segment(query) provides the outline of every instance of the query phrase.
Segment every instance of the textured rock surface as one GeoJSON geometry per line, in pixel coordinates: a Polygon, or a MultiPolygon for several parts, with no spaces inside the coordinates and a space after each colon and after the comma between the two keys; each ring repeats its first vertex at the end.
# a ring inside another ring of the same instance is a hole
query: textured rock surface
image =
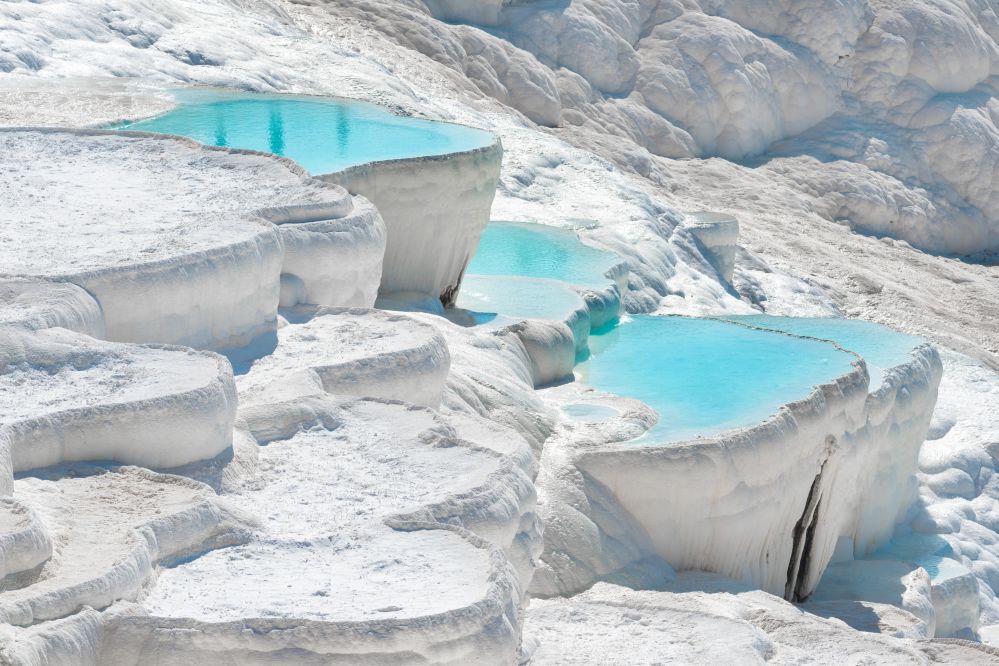
{"type": "Polygon", "coordinates": [[[214,457],[231,445],[236,406],[236,393],[229,362],[216,354],[188,349],[108,343],[56,328],[29,333],[0,328],[0,437],[8,440],[2,454],[9,460],[13,473],[73,461],[108,460],[157,468],[171,467],[214,457]]]}
{"type": "Polygon", "coordinates": [[[740,663],[794,664],[803,662],[832,665],[851,658],[869,659],[882,664],[999,664],[999,651],[973,642],[922,641],[916,633],[899,640],[908,630],[908,618],[890,606],[878,604],[857,605],[852,617],[842,612],[845,622],[819,608],[805,612],[789,603],[721,577],[688,571],[659,591],[636,591],[602,582],[572,599],[533,600],[528,615],[525,643],[533,652],[531,664],[623,663],[619,655],[626,652],[632,661],[705,664],[735,659],[740,663]],[[881,634],[854,630],[850,626],[869,628],[873,625],[881,634]]]}
{"type": "Polygon", "coordinates": [[[381,270],[379,255],[385,242],[379,216],[365,202],[354,216],[352,200],[345,191],[310,178],[295,164],[265,156],[205,148],[183,139],[148,136],[114,136],[101,132],[5,131],[0,133],[3,149],[3,231],[11,238],[3,247],[3,274],[48,278],[78,284],[95,297],[103,312],[106,337],[115,341],[180,343],[212,349],[241,344],[274,328],[284,256],[283,234],[292,237],[290,273],[305,243],[321,254],[332,233],[340,243],[352,243],[357,250],[352,263],[334,255],[342,275],[339,287],[328,272],[299,276],[306,286],[303,300],[313,295],[327,305],[371,305],[381,270]],[[316,230],[321,220],[337,220],[342,229],[316,230]],[[96,181],[90,177],[96,168],[107,176],[96,181]],[[35,200],[38,191],[46,192],[46,201],[35,200]]]}
{"type": "Polygon", "coordinates": [[[406,401],[431,407],[439,406],[450,364],[450,356],[446,342],[437,330],[403,315],[389,314],[375,310],[318,308],[298,312],[311,318],[302,323],[288,324],[279,330],[277,345],[269,355],[255,362],[247,374],[238,379],[241,407],[246,409],[256,405],[290,401],[297,398],[325,393],[355,395],[406,401]]]}
{"type": "Polygon", "coordinates": [[[499,142],[488,147],[442,157],[431,157],[378,162],[351,168],[322,178],[327,181],[341,185],[350,192],[370,199],[384,218],[387,229],[387,244],[379,292],[388,296],[400,292],[414,292],[439,298],[446,305],[453,305],[464,271],[477,247],[480,234],[490,220],[490,211],[496,191],[503,151],[499,142]]]}

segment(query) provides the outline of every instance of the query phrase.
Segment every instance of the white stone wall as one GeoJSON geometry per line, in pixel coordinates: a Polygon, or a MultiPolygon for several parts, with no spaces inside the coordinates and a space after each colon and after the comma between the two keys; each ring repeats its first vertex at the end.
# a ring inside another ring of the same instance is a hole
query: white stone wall
{"type": "Polygon", "coordinates": [[[382,295],[404,292],[415,292],[441,298],[445,305],[452,305],[466,267],[478,245],[479,237],[490,219],[490,211],[498,182],[502,157],[502,147],[498,142],[485,148],[449,155],[378,162],[350,168],[320,178],[344,186],[351,194],[364,196],[379,209],[387,229],[387,241],[380,290],[382,295]]]}
{"type": "Polygon", "coordinates": [[[730,431],[719,436],[659,446],[619,444],[595,445],[568,452],[569,463],[581,472],[586,494],[605,496],[631,519],[640,533],[628,537],[677,569],[700,569],[721,573],[775,594],[804,598],[815,587],[841,535],[853,539],[858,557],[885,543],[915,498],[916,457],[928,426],[942,369],[936,350],[925,346],[914,351],[912,361],[892,371],[883,385],[869,395],[867,370],[861,361],[850,374],[817,388],[807,399],[783,407],[780,412],[762,425],[730,431]]]}

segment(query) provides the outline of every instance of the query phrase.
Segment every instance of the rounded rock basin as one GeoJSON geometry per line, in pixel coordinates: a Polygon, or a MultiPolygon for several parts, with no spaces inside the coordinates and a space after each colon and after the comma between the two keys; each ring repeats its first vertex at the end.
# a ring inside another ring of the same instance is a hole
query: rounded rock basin
{"type": "Polygon", "coordinates": [[[262,151],[291,158],[312,174],[332,173],[356,165],[377,161],[450,154],[489,146],[496,140],[490,133],[464,126],[395,115],[376,105],[330,98],[272,94],[259,94],[199,89],[171,90],[178,106],[170,112],[150,119],[119,125],[116,129],[152,132],[185,136],[207,145],[262,151]]]}
{"type": "Polygon", "coordinates": [[[585,245],[574,231],[540,224],[509,222],[492,222],[481,235],[478,249],[468,267],[468,273],[479,275],[514,275],[523,277],[561,280],[574,285],[598,289],[607,288],[613,280],[607,273],[622,260],[613,254],[585,245]]]}
{"type": "Polygon", "coordinates": [[[628,318],[615,328],[590,336],[591,357],[576,368],[576,378],[598,389],[641,400],[659,412],[660,422],[635,443],[668,442],[715,434],[729,428],[759,424],[785,404],[807,397],[815,385],[828,382],[849,372],[856,357],[825,342],[760,330],[712,319],[641,315],[628,318]]]}

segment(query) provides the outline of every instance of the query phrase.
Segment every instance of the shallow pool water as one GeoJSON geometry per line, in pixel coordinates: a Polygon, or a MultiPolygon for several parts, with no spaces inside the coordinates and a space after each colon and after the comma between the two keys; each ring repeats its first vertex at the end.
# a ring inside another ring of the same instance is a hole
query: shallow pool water
{"type": "Polygon", "coordinates": [[[533,319],[564,321],[575,311],[586,308],[582,298],[567,285],[558,281],[510,276],[493,276],[465,275],[455,306],[473,313],[476,323],[506,325],[517,320],[533,319]]]}
{"type": "Polygon", "coordinates": [[[907,362],[913,349],[926,341],[921,338],[898,332],[884,326],[860,320],[831,318],[793,318],[762,315],[726,317],[724,319],[761,327],[834,341],[841,346],[860,355],[867,364],[871,379],[872,391],[880,385],[886,370],[907,362]]]}
{"type": "Polygon", "coordinates": [[[823,342],[782,335],[712,319],[639,315],[626,318],[615,329],[590,335],[590,358],[576,367],[577,378],[598,389],[641,400],[660,412],[660,422],[637,442],[650,443],[676,441],[761,422],[785,404],[808,396],[814,385],[834,379],[850,371],[854,356],[823,342]]]}
{"type": "Polygon", "coordinates": [[[558,279],[575,285],[601,289],[606,287],[612,282],[606,273],[620,261],[615,255],[583,244],[574,231],[539,224],[506,222],[493,222],[487,227],[480,240],[479,247],[468,268],[468,273],[483,275],[513,275],[538,278],[558,279]]]}
{"type": "Polygon", "coordinates": [[[452,153],[488,146],[495,140],[488,132],[451,124],[398,116],[377,105],[321,97],[225,92],[200,89],[184,89],[172,92],[179,104],[176,108],[161,116],[116,127],[122,129],[182,135],[208,145],[263,151],[291,158],[313,174],[329,173],[366,162],[452,153]]]}
{"type": "Polygon", "coordinates": [[[937,534],[913,534],[904,536],[896,535],[888,545],[871,555],[871,559],[896,560],[911,562],[925,569],[934,584],[953,578],[969,574],[969,570],[957,560],[957,556],[948,542],[937,534]]]}
{"type": "MultiPolygon", "coordinates": [[[[924,340],[865,321],[827,318],[804,319],[755,315],[707,319],[647,316],[631,316],[616,327],[592,333],[589,338],[590,358],[576,367],[576,378],[601,390],[641,400],[660,412],[660,423],[636,443],[668,442],[716,434],[726,429],[760,423],[785,404],[807,397],[816,385],[830,381],[850,370],[854,355],[823,341],[830,340],[866,359],[873,389],[879,386],[887,369],[909,361],[911,351],[924,340]],[[803,339],[782,333],[821,339],[803,339]]],[[[610,283],[606,273],[619,261],[614,255],[584,245],[573,231],[532,224],[497,222],[487,227],[462,288],[457,305],[472,311],[478,324],[508,324],[512,318],[561,319],[580,303],[565,283],[600,288],[610,283]],[[525,276],[533,279],[499,276],[525,276]]],[[[586,420],[595,416],[576,405],[565,410],[569,418],[586,420]]]]}
{"type": "Polygon", "coordinates": [[[599,423],[620,415],[620,411],[609,406],[592,403],[573,403],[561,406],[562,411],[570,421],[581,423],[599,423]]]}

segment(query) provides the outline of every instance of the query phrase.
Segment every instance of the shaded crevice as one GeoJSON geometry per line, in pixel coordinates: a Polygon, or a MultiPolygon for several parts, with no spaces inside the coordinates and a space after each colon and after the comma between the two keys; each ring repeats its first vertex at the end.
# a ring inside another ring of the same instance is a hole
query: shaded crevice
{"type": "Polygon", "coordinates": [[[809,594],[803,594],[805,579],[808,571],[812,553],[812,544],[818,521],[817,519],[821,505],[821,497],[816,504],[813,518],[806,531],[805,536],[805,540],[800,563],[798,570],[794,588],[794,597],[792,601],[799,603],[807,601],[809,594]]]}
{"type": "Polygon", "coordinates": [[[798,602],[804,601],[808,595],[802,593],[811,557],[811,552],[821,500],[821,483],[824,470],[828,458],[823,462],[818,473],[814,478],[807,497],[803,513],[795,525],[792,534],[792,550],[788,568],[785,586],[784,598],[789,601],[798,602]]]}
{"type": "Polygon", "coordinates": [[[442,304],[445,308],[451,308],[455,306],[470,259],[465,260],[455,284],[444,288],[439,297],[442,304]]]}

